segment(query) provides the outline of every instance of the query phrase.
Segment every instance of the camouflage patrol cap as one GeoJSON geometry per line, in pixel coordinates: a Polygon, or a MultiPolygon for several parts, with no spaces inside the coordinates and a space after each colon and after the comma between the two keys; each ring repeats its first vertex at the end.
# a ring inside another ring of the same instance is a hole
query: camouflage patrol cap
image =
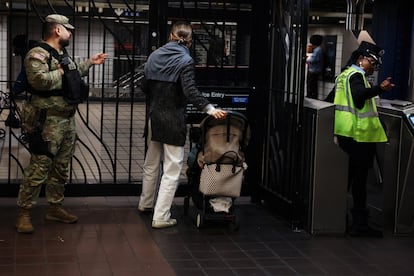
{"type": "Polygon", "coordinates": [[[75,29],[75,27],[73,25],[69,24],[69,20],[66,16],[57,14],[50,14],[52,15],[48,15],[45,19],[46,22],[53,23],[57,23],[63,25],[65,28],[70,29],[75,29]]]}

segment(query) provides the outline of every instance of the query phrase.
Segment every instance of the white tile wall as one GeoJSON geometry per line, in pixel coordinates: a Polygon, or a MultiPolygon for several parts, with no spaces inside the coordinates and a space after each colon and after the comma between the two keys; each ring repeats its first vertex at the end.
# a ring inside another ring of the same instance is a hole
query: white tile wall
{"type": "MultiPolygon", "coordinates": [[[[8,42],[7,36],[8,32],[7,31],[7,17],[2,15],[0,15],[0,80],[7,80],[7,71],[8,73],[7,67],[8,63],[7,52],[7,40],[8,42]]],[[[0,90],[5,91],[7,91],[7,83],[5,82],[0,82],[0,90]]]]}

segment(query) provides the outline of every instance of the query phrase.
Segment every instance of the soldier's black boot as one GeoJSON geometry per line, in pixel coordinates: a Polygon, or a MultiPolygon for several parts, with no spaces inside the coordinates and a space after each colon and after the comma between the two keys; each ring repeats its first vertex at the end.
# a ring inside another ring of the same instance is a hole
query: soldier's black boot
{"type": "Polygon", "coordinates": [[[354,208],[351,210],[352,218],[352,223],[351,227],[349,231],[349,235],[353,237],[363,237],[380,238],[384,237],[382,231],[372,228],[368,223],[368,210],[366,209],[362,209],[354,208]]]}

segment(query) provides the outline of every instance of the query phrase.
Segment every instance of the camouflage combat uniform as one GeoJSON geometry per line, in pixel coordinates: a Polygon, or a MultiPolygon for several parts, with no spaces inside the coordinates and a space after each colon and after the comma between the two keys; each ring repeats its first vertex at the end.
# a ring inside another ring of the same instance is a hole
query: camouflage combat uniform
{"type": "MultiPolygon", "coordinates": [[[[23,120],[26,118],[34,118],[41,109],[46,110],[46,115],[41,136],[47,145],[47,150],[48,154],[36,154],[32,152],[31,156],[30,163],[25,169],[19,192],[17,205],[22,208],[29,209],[33,207],[37,202],[42,184],[46,184],[46,197],[48,202],[54,204],[62,203],[64,199],[64,186],[68,177],[69,167],[70,161],[75,149],[76,137],[77,139],[74,115],[76,110],[77,104],[69,104],[64,100],[62,96],[47,96],[47,90],[62,90],[62,76],[58,69],[59,61],[53,57],[49,60],[50,53],[41,47],[35,47],[28,52],[25,59],[25,65],[28,82],[37,93],[32,96],[28,106],[28,111],[24,116],[23,120]],[[46,96],[41,96],[43,91],[46,96]],[[50,69],[48,64],[50,61],[50,69]]],[[[78,69],[81,76],[87,75],[89,68],[93,65],[87,60],[78,64],[78,69]]]]}

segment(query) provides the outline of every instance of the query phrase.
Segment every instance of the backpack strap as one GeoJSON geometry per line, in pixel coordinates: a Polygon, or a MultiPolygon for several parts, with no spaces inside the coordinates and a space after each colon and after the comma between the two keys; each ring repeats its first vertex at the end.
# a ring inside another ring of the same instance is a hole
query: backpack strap
{"type": "Polygon", "coordinates": [[[42,42],[37,45],[37,47],[40,47],[47,51],[50,54],[48,60],[48,64],[50,68],[52,57],[53,57],[59,61],[59,62],[61,61],[61,57],[66,54],[67,56],[67,52],[65,48],[62,49],[63,53],[63,55],[60,55],[55,48],[46,43],[42,42]]]}
{"type": "MultiPolygon", "coordinates": [[[[59,55],[59,54],[55,48],[44,42],[42,42],[35,45],[33,46],[36,47],[40,47],[47,51],[49,55],[47,62],[47,63],[50,69],[51,65],[52,56],[60,62],[62,57],[66,54],[67,56],[67,52],[65,48],[63,48],[63,55],[59,55]]],[[[62,96],[62,90],[56,89],[57,90],[52,90],[39,92],[34,89],[27,83],[30,88],[29,91],[32,94],[43,97],[58,96],[62,96]]]]}

